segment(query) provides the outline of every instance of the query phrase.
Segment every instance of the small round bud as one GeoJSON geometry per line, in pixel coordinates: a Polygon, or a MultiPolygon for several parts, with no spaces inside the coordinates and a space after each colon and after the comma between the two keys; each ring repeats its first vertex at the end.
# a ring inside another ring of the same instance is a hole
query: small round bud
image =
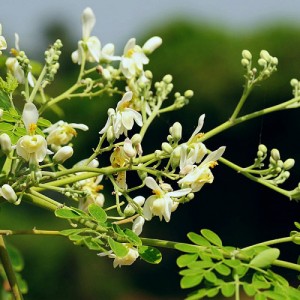
{"type": "Polygon", "coordinates": [[[258,60],[258,64],[263,67],[265,67],[267,65],[267,61],[265,59],[261,58],[259,59],[258,60]]]}
{"type": "Polygon", "coordinates": [[[271,58],[272,58],[268,51],[264,50],[261,50],[260,55],[260,57],[264,59],[268,62],[270,62],[271,58]]]}
{"type": "Polygon", "coordinates": [[[190,200],[194,199],[194,193],[190,193],[185,197],[189,200],[190,200]]]}
{"type": "Polygon", "coordinates": [[[276,161],[280,160],[280,155],[279,150],[274,148],[274,149],[271,150],[271,157],[276,161]]]}
{"type": "Polygon", "coordinates": [[[250,61],[248,59],[244,58],[242,60],[241,58],[241,63],[243,67],[247,67],[250,63],[250,61]]]}
{"type": "Polygon", "coordinates": [[[257,151],[257,157],[260,158],[264,156],[264,152],[260,151],[257,151]]]}
{"type": "Polygon", "coordinates": [[[170,154],[173,152],[173,148],[172,147],[169,143],[165,142],[163,142],[161,148],[162,146],[162,150],[167,153],[170,154]]]}
{"type": "Polygon", "coordinates": [[[2,118],[4,112],[3,109],[0,108],[0,118],[2,118]]]}
{"type": "Polygon", "coordinates": [[[151,71],[150,70],[146,70],[144,73],[145,77],[149,79],[152,79],[153,77],[153,75],[151,71]]]}
{"type": "Polygon", "coordinates": [[[288,179],[290,176],[290,172],[288,171],[284,171],[283,173],[283,177],[286,179],[288,179]]]}
{"type": "Polygon", "coordinates": [[[135,210],[130,204],[126,206],[124,210],[124,213],[126,217],[130,217],[130,216],[134,215],[135,211],[135,210]]]}
{"type": "Polygon", "coordinates": [[[291,158],[290,158],[286,160],[283,165],[283,169],[288,170],[290,170],[295,164],[295,160],[291,158]]]}
{"type": "Polygon", "coordinates": [[[168,84],[170,84],[171,83],[173,78],[172,77],[169,73],[167,76],[166,74],[163,78],[163,81],[168,84]]]}
{"type": "Polygon", "coordinates": [[[141,143],[142,139],[141,135],[139,134],[134,134],[131,139],[133,145],[135,145],[141,143]]]}
{"type": "Polygon", "coordinates": [[[252,55],[250,51],[248,50],[243,50],[242,53],[242,57],[248,60],[251,60],[252,59],[252,55]]]}
{"type": "Polygon", "coordinates": [[[276,57],[272,57],[271,59],[271,63],[275,65],[278,65],[278,58],[276,57]]]}
{"type": "Polygon", "coordinates": [[[190,98],[193,97],[194,93],[192,90],[189,90],[185,91],[184,95],[186,98],[190,98]]]}
{"type": "Polygon", "coordinates": [[[258,150],[263,152],[264,153],[268,152],[267,151],[267,147],[263,144],[261,144],[258,146],[258,150]]]}
{"type": "Polygon", "coordinates": [[[298,86],[299,82],[297,79],[293,78],[292,80],[291,78],[290,85],[294,87],[298,86]]]}

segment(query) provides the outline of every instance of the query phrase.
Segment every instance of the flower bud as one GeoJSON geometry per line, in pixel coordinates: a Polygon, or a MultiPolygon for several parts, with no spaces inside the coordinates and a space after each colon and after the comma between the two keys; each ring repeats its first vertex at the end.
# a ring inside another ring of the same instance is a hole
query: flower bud
{"type": "Polygon", "coordinates": [[[0,108],[0,120],[2,117],[4,112],[3,109],[0,108]]]}
{"type": "Polygon", "coordinates": [[[272,149],[271,152],[271,157],[276,161],[280,159],[280,154],[278,149],[272,149]]]}
{"type": "Polygon", "coordinates": [[[252,55],[250,51],[248,50],[243,50],[242,53],[242,57],[248,60],[251,60],[252,59],[252,55]]]}
{"type": "Polygon", "coordinates": [[[267,147],[263,144],[260,144],[258,148],[258,150],[263,152],[264,153],[268,152],[267,151],[267,147]]]}
{"type": "Polygon", "coordinates": [[[267,65],[267,61],[265,59],[261,58],[259,59],[258,60],[258,64],[263,67],[265,67],[267,65]]]}
{"type": "Polygon", "coordinates": [[[142,140],[142,138],[140,134],[134,134],[131,139],[133,145],[140,144],[142,140]]]}
{"type": "Polygon", "coordinates": [[[129,217],[135,214],[135,210],[131,205],[127,205],[124,210],[124,215],[127,217],[129,217]]]}
{"type": "Polygon", "coordinates": [[[116,139],[114,133],[113,128],[114,127],[110,126],[109,127],[107,130],[107,140],[111,145],[115,140],[116,139]]]}
{"type": "Polygon", "coordinates": [[[159,47],[162,43],[162,39],[160,37],[156,36],[155,36],[146,41],[147,42],[143,45],[142,49],[145,54],[150,54],[159,47]]]}
{"type": "Polygon", "coordinates": [[[284,162],[283,167],[285,170],[290,170],[295,164],[295,160],[291,158],[288,159],[284,162]]]}
{"type": "Polygon", "coordinates": [[[181,154],[181,147],[176,147],[172,153],[170,160],[171,160],[171,165],[174,170],[177,166],[179,166],[181,154]]]}
{"type": "Polygon", "coordinates": [[[291,78],[290,85],[294,87],[298,86],[299,82],[297,79],[293,78],[292,80],[291,78]]]}
{"type": "Polygon", "coordinates": [[[132,145],[132,141],[128,138],[126,138],[124,142],[124,144],[123,149],[126,155],[130,158],[132,158],[136,156],[136,152],[132,145]]]}
{"type": "Polygon", "coordinates": [[[260,55],[260,57],[268,62],[270,62],[271,58],[272,58],[268,51],[264,50],[261,50],[260,55]]]}
{"type": "Polygon", "coordinates": [[[9,154],[12,149],[11,139],[10,138],[6,133],[2,133],[0,136],[0,146],[2,151],[7,155],[9,154]]]}
{"type": "Polygon", "coordinates": [[[170,84],[171,83],[173,78],[172,77],[169,73],[167,76],[166,74],[163,78],[163,81],[168,84],[170,84]]]}
{"type": "Polygon", "coordinates": [[[132,227],[132,231],[138,235],[140,235],[142,231],[144,223],[145,223],[145,221],[144,217],[140,216],[138,216],[134,221],[132,227]]]}
{"type": "Polygon", "coordinates": [[[73,155],[73,148],[70,146],[65,146],[61,148],[60,148],[53,157],[54,162],[57,163],[62,163],[73,155]]]}
{"type": "Polygon", "coordinates": [[[185,91],[184,95],[186,98],[190,98],[193,97],[194,93],[192,90],[189,90],[185,91]]]}
{"type": "Polygon", "coordinates": [[[182,126],[179,122],[175,122],[171,128],[170,129],[170,133],[172,136],[175,142],[177,142],[181,139],[182,135],[182,126]]]}
{"type": "Polygon", "coordinates": [[[244,58],[242,60],[241,58],[241,63],[243,67],[247,67],[250,63],[250,61],[248,59],[244,58]]]}
{"type": "Polygon", "coordinates": [[[15,203],[17,200],[17,196],[13,189],[10,185],[6,184],[4,184],[0,190],[0,195],[4,198],[9,202],[11,203],[15,203]]]}
{"type": "Polygon", "coordinates": [[[169,143],[165,142],[163,142],[162,145],[162,150],[167,153],[170,154],[173,152],[173,148],[172,147],[169,143]]]}

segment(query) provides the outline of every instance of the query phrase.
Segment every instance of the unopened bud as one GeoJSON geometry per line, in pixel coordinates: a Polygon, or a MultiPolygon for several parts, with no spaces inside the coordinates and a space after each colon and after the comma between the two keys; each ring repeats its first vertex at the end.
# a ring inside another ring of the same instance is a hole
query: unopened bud
{"type": "Polygon", "coordinates": [[[136,156],[136,152],[132,145],[132,141],[128,138],[126,138],[124,142],[124,144],[123,149],[126,155],[130,158],[132,158],[136,156]]]}
{"type": "Polygon", "coordinates": [[[295,164],[295,160],[291,158],[288,159],[284,162],[283,167],[285,170],[290,170],[295,164]]]}
{"type": "Polygon", "coordinates": [[[293,80],[292,78],[290,82],[291,86],[295,87],[298,86],[299,81],[297,79],[293,78],[293,80]]]}
{"type": "Polygon", "coordinates": [[[0,190],[0,195],[4,198],[9,202],[11,203],[15,203],[17,200],[17,196],[13,189],[10,185],[6,184],[4,184],[0,190]]]}
{"type": "Polygon", "coordinates": [[[133,145],[140,144],[142,140],[142,138],[140,134],[134,134],[131,139],[133,145]]]}
{"type": "Polygon", "coordinates": [[[189,193],[186,197],[188,200],[192,200],[194,197],[194,193],[189,193]]]}
{"type": "Polygon", "coordinates": [[[65,146],[61,148],[60,148],[53,157],[54,162],[57,163],[62,163],[72,156],[73,154],[73,148],[70,146],[65,146]]]}
{"type": "Polygon", "coordinates": [[[179,166],[181,154],[181,149],[180,147],[176,147],[173,151],[170,159],[171,161],[171,165],[174,170],[177,166],[179,166]]]}
{"type": "Polygon", "coordinates": [[[177,142],[181,139],[182,135],[182,126],[179,122],[175,122],[171,128],[170,126],[170,133],[175,142],[177,142]]]}
{"type": "Polygon", "coordinates": [[[263,152],[264,153],[268,152],[267,151],[267,147],[263,144],[261,144],[258,146],[258,150],[263,152]]]}
{"type": "Polygon", "coordinates": [[[173,148],[172,147],[169,143],[165,142],[163,142],[162,145],[162,150],[169,154],[171,154],[173,152],[173,148]]]}
{"type": "Polygon", "coordinates": [[[184,95],[186,98],[190,98],[193,97],[194,93],[192,90],[189,90],[185,91],[184,95]]]}
{"type": "Polygon", "coordinates": [[[111,144],[115,141],[115,137],[113,129],[112,125],[111,127],[110,125],[107,131],[107,141],[111,144]]]}
{"type": "Polygon", "coordinates": [[[171,83],[173,78],[172,77],[170,74],[168,74],[163,77],[163,81],[168,84],[170,84],[171,83]]]}
{"type": "Polygon", "coordinates": [[[242,53],[242,57],[248,60],[251,60],[252,59],[252,55],[250,51],[248,50],[243,50],[242,53]]]}
{"type": "Polygon", "coordinates": [[[143,45],[142,49],[145,54],[150,54],[159,47],[162,43],[162,39],[160,37],[156,36],[155,36],[146,41],[147,42],[143,45]]]}
{"type": "Polygon", "coordinates": [[[0,136],[0,146],[2,151],[7,155],[9,154],[12,149],[12,145],[10,137],[6,133],[2,133],[0,136]]]}
{"type": "Polygon", "coordinates": [[[276,161],[280,159],[280,154],[278,149],[272,149],[271,151],[271,155],[274,160],[276,161]]]}
{"type": "Polygon", "coordinates": [[[263,67],[265,67],[267,65],[267,61],[265,59],[261,58],[259,59],[258,60],[258,64],[263,67]]]}
{"type": "Polygon", "coordinates": [[[247,67],[250,63],[250,61],[248,59],[244,58],[242,58],[241,61],[241,63],[243,67],[247,67]]]}
{"type": "Polygon", "coordinates": [[[3,109],[0,108],[0,118],[2,118],[4,112],[3,109]]]}
{"type": "Polygon", "coordinates": [[[260,57],[268,62],[270,62],[271,58],[271,56],[268,51],[264,50],[261,50],[260,55],[260,57]]]}

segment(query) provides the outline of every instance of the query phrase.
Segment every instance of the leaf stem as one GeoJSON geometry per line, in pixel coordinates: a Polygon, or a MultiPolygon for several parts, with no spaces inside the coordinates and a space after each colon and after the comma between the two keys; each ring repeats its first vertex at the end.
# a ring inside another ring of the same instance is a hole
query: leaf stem
{"type": "Polygon", "coordinates": [[[9,283],[11,287],[12,293],[13,295],[15,300],[22,300],[23,298],[18,285],[15,273],[13,269],[7,249],[2,235],[0,235],[0,258],[6,274],[9,283]]]}

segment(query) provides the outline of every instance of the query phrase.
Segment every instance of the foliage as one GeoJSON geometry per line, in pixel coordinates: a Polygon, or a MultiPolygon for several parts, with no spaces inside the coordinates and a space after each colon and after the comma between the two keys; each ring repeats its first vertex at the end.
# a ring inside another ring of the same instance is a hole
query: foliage
{"type": "MultiPolygon", "coordinates": [[[[282,243],[299,244],[299,232],[294,229],[289,236],[259,243],[241,249],[231,246],[224,246],[220,236],[208,229],[200,230],[201,235],[193,232],[188,233],[189,244],[143,237],[143,227],[155,218],[168,223],[176,210],[196,198],[205,185],[214,183],[215,168],[219,162],[249,179],[270,189],[296,202],[300,199],[300,187],[298,183],[289,188],[284,186],[296,161],[292,158],[283,159],[277,147],[269,149],[261,142],[251,165],[244,167],[224,157],[225,147],[218,144],[213,151],[207,147],[206,142],[217,135],[239,124],[276,112],[297,109],[300,103],[299,92],[300,82],[295,78],[291,80],[293,97],[276,105],[266,106],[244,114],[244,107],[255,87],[259,86],[277,70],[278,59],[262,49],[256,61],[249,50],[242,50],[241,64],[244,69],[244,87],[241,97],[228,120],[203,134],[205,114],[200,115],[197,125],[189,137],[185,137],[185,127],[178,121],[168,127],[168,133],[159,132],[159,146],[152,143],[151,147],[145,147],[144,139],[156,119],[169,113],[181,109],[188,104],[194,93],[189,89],[182,93],[173,91],[174,86],[173,78],[169,73],[156,80],[152,72],[145,69],[150,60],[149,56],[161,46],[162,40],[158,35],[149,39],[140,47],[133,38],[127,42],[122,55],[115,55],[114,44],[102,45],[99,39],[91,34],[95,23],[95,15],[89,7],[82,14],[82,37],[70,58],[79,70],[75,83],[61,92],[54,89],[48,94],[48,87],[54,83],[60,64],[62,42],[58,38],[45,52],[44,65],[31,61],[25,52],[20,49],[17,37],[15,47],[11,51],[12,57],[4,57],[7,73],[0,81],[0,143],[1,155],[0,194],[2,203],[15,206],[29,203],[51,212],[53,216],[68,222],[68,226],[61,230],[1,230],[1,260],[3,268],[1,274],[8,287],[3,293],[8,297],[22,299],[28,288],[18,272],[24,268],[17,251],[6,249],[3,239],[4,235],[18,235],[22,234],[59,236],[67,239],[73,244],[96,252],[99,257],[107,256],[113,259],[113,267],[130,266],[139,258],[151,264],[161,263],[162,255],[158,248],[172,248],[184,253],[176,261],[181,270],[181,289],[196,288],[186,299],[200,299],[206,296],[215,297],[219,292],[225,297],[240,299],[241,290],[257,299],[299,299],[299,291],[291,286],[287,279],[276,273],[273,267],[280,267],[298,272],[300,264],[278,259],[282,253],[276,245],[282,243]],[[99,102],[105,98],[112,98],[111,108],[107,109],[107,118],[96,137],[96,146],[88,150],[87,156],[80,157],[74,165],[68,163],[76,150],[73,140],[78,135],[77,130],[86,131],[90,128],[85,124],[69,122],[59,119],[64,114],[60,103],[92,99],[99,102]],[[48,120],[47,110],[55,114],[48,120]]],[[[7,45],[0,25],[0,50],[6,51],[7,45]]]]}

